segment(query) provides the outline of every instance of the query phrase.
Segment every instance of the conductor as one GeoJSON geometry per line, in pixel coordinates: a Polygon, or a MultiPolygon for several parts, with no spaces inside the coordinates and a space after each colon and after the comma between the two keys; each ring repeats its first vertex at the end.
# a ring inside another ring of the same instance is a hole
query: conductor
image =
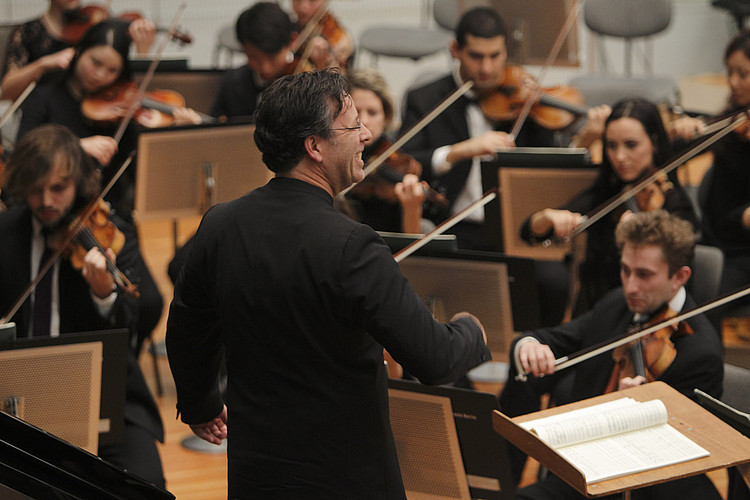
{"type": "Polygon", "coordinates": [[[387,246],[373,229],[348,218],[333,208],[333,197],[364,176],[361,155],[371,132],[361,123],[344,78],[336,69],[279,78],[262,94],[256,116],[255,139],[267,167],[276,174],[268,184],[236,200],[214,207],[205,214],[177,283],[167,328],[167,348],[178,397],[177,409],[196,435],[217,444],[231,432],[228,449],[228,490],[230,498],[294,498],[323,499],[350,498],[405,499],[389,418],[383,347],[412,374],[428,385],[450,382],[490,357],[481,323],[468,313],[459,313],[448,323],[437,322],[400,272],[387,246]],[[222,352],[226,353],[227,378],[226,405],[217,383],[222,352]]]}

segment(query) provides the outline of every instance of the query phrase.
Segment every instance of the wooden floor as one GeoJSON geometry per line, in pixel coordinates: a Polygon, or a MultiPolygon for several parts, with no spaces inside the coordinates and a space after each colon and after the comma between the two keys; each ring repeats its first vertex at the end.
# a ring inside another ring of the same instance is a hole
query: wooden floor
{"type": "MultiPolygon", "coordinates": [[[[160,448],[168,489],[180,500],[204,500],[225,499],[227,494],[226,481],[226,455],[222,453],[202,453],[185,449],[181,443],[183,439],[192,435],[188,427],[175,419],[176,396],[166,357],[160,356],[157,362],[159,376],[163,389],[163,395],[156,397],[166,429],[166,441],[160,448]]],[[[172,296],[172,285],[166,273],[167,266],[174,252],[174,234],[177,233],[177,240],[180,244],[193,233],[199,221],[198,217],[187,220],[182,220],[174,227],[172,221],[165,220],[153,221],[141,221],[139,225],[143,253],[165,300],[165,312],[153,338],[158,342],[163,340],[168,306],[172,296]]],[[[152,392],[156,395],[156,379],[151,356],[144,350],[140,362],[152,392]]],[[[725,322],[724,333],[732,342],[750,344],[736,335],[736,329],[744,326],[740,322],[725,322]]],[[[710,475],[725,497],[727,480],[725,471],[718,471],[710,475]]],[[[529,484],[535,480],[538,464],[531,461],[524,474],[523,484],[529,484]]],[[[481,387],[490,392],[498,391],[499,387],[481,387]]],[[[745,326],[750,332],[750,321],[745,326]]]]}

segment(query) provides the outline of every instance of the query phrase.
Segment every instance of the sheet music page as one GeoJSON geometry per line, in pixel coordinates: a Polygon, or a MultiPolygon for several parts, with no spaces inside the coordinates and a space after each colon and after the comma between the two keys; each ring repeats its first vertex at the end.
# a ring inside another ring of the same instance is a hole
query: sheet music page
{"type": "Polygon", "coordinates": [[[543,440],[554,448],[566,446],[647,427],[667,422],[668,414],[665,406],[659,399],[641,403],[636,401],[625,406],[596,411],[581,415],[572,420],[568,418],[561,421],[553,421],[532,426],[528,429],[536,434],[543,440]]]}
{"type": "Polygon", "coordinates": [[[536,434],[582,472],[589,483],[691,460],[710,455],[707,451],[682,434],[667,423],[668,415],[665,405],[659,400],[640,402],[627,397],[609,402],[520,424],[524,428],[536,434]]]}
{"type": "Polygon", "coordinates": [[[582,471],[588,484],[628,474],[656,468],[708,456],[709,452],[692,441],[667,423],[660,425],[601,439],[556,449],[559,454],[582,471]]]}

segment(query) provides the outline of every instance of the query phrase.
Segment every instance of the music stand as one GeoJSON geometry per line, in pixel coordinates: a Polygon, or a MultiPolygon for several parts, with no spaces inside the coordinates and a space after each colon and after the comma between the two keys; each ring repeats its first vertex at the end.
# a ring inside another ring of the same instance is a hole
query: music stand
{"type": "Polygon", "coordinates": [[[129,331],[125,329],[86,332],[73,333],[52,337],[20,338],[9,344],[0,346],[0,350],[12,350],[96,342],[102,345],[101,382],[101,387],[99,403],[98,432],[98,444],[111,444],[121,442],[124,428],[124,411],[126,395],[127,362],[129,350],[129,331]]]}
{"type": "Polygon", "coordinates": [[[497,245],[502,244],[506,254],[540,260],[562,260],[570,250],[570,243],[545,246],[530,244],[520,238],[520,229],[527,218],[534,213],[545,208],[556,208],[563,205],[591,185],[598,174],[598,168],[590,166],[588,153],[576,149],[550,150],[546,148],[519,148],[519,151],[511,151],[498,153],[493,161],[482,163],[483,176],[500,187],[500,202],[491,207],[487,206],[485,211],[487,224],[501,230],[493,233],[497,245]]]}
{"type": "Polygon", "coordinates": [[[273,175],[262,162],[261,155],[253,139],[254,124],[222,124],[147,130],[139,134],[135,204],[139,219],[170,218],[199,215],[214,204],[235,199],[268,182],[273,175]]]}
{"type": "Polygon", "coordinates": [[[456,312],[469,311],[480,319],[486,331],[488,345],[495,361],[507,361],[509,348],[516,333],[540,327],[540,315],[533,261],[497,253],[469,251],[454,252],[424,252],[418,256],[412,255],[399,264],[402,272],[407,278],[416,292],[431,309],[438,320],[447,322],[456,312]]]}
{"type": "Polygon", "coordinates": [[[597,497],[621,492],[626,499],[631,490],[680,478],[750,462],[750,440],[697,404],[663,382],[657,381],[620,391],[510,419],[498,411],[493,412],[493,427],[507,440],[535,459],[586,497],[597,497]],[[698,459],[634,473],[588,484],[583,473],[537,436],[521,427],[521,423],[617,399],[624,397],[630,397],[638,401],[662,400],[670,414],[668,423],[701,447],[709,451],[709,456],[698,459]]]}
{"type": "Polygon", "coordinates": [[[5,412],[16,415],[20,418],[92,453],[96,453],[98,448],[98,430],[102,356],[102,345],[98,341],[78,344],[49,346],[0,351],[0,397],[5,412]]]}
{"type": "Polygon", "coordinates": [[[389,402],[392,426],[408,498],[470,498],[481,498],[487,500],[509,500],[515,498],[515,486],[509,466],[505,440],[493,430],[492,412],[498,408],[497,398],[492,394],[444,386],[427,386],[417,382],[389,379],[389,402]],[[441,487],[441,481],[450,487],[441,487]],[[447,418],[443,413],[448,407],[447,418]],[[443,451],[436,451],[439,445],[443,451]]]}

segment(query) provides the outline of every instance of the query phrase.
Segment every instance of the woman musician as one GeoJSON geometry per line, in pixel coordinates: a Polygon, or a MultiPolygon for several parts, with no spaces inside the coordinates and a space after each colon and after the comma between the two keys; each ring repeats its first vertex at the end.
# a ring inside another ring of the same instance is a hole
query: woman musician
{"type": "MultiPolygon", "coordinates": [[[[397,150],[377,170],[348,193],[347,198],[355,212],[354,217],[380,231],[423,233],[422,206],[426,197],[424,186],[420,180],[421,166],[413,157],[397,150]]],[[[363,125],[369,129],[373,138],[366,146],[362,156],[366,164],[390,147],[391,143],[387,138],[386,133],[392,121],[394,109],[393,100],[385,80],[376,70],[364,69],[353,72],[350,76],[352,98],[363,125]]]]}
{"type": "MultiPolygon", "coordinates": [[[[100,22],[89,29],[75,48],[73,57],[67,70],[50,81],[38,85],[22,105],[23,112],[18,133],[19,138],[41,124],[56,123],[67,127],[80,138],[83,149],[103,167],[103,181],[107,182],[116,169],[137,145],[137,132],[134,124],[129,125],[119,144],[113,137],[127,106],[111,109],[110,121],[93,122],[82,113],[82,104],[85,99],[116,84],[132,81],[128,55],[132,40],[129,34],[129,23],[113,19],[100,22]]],[[[134,188],[135,169],[129,169],[109,194],[108,199],[121,216],[129,217],[133,207],[132,192],[134,188]]],[[[201,123],[201,118],[196,112],[187,108],[176,108],[174,112],[175,124],[201,123]]]]}
{"type": "MultiPolygon", "coordinates": [[[[71,41],[65,40],[64,33],[67,15],[80,7],[81,0],[49,0],[49,6],[43,15],[20,25],[10,37],[5,66],[2,70],[3,78],[0,84],[3,99],[15,100],[31,82],[44,81],[57,70],[63,70],[67,68],[74,54],[71,41]]],[[[156,26],[146,19],[137,19],[128,26],[128,33],[132,39],[138,54],[147,54],[154,42],[156,35],[156,26]]]]}

